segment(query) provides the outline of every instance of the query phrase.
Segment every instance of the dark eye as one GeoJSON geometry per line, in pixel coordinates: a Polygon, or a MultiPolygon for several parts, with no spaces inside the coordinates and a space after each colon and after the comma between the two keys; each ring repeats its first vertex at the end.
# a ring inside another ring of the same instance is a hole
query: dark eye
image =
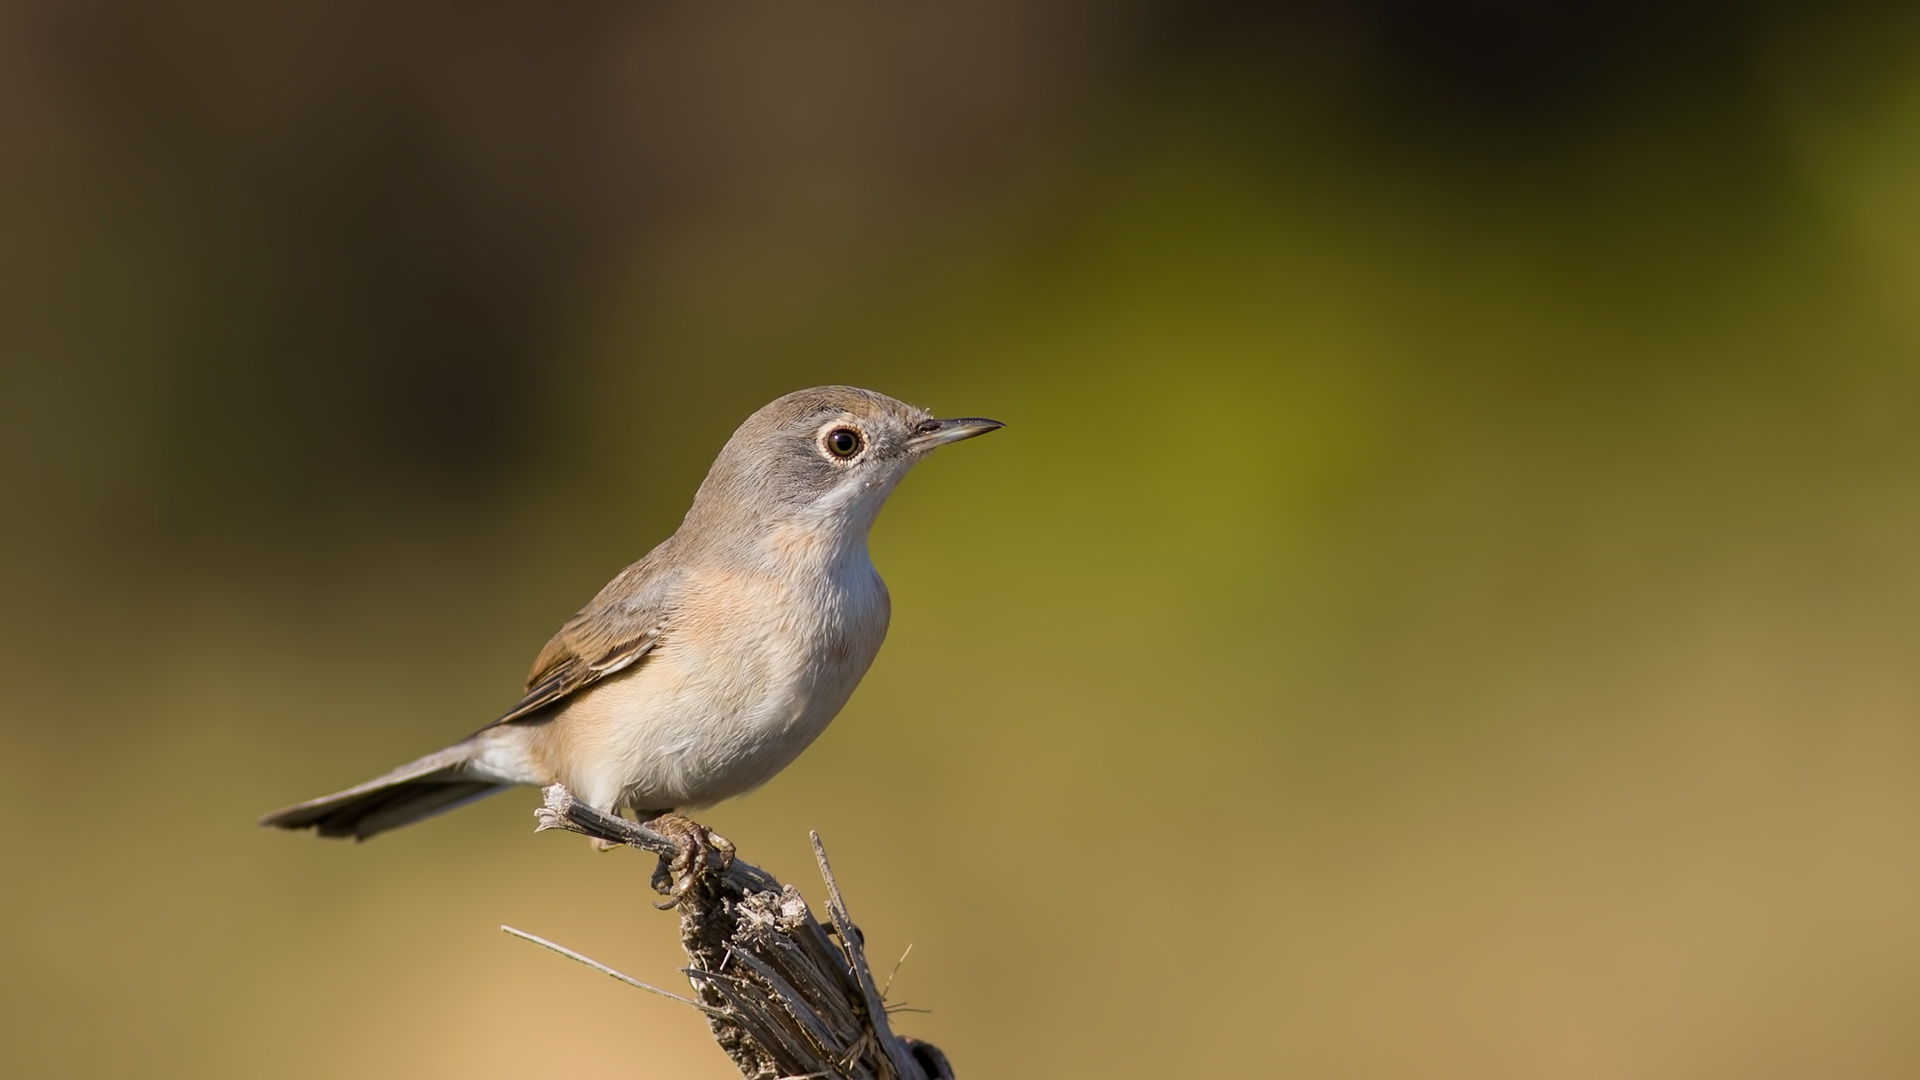
{"type": "Polygon", "coordinates": [[[824,440],[824,444],[829,453],[840,459],[848,459],[857,454],[864,447],[864,440],[858,431],[847,427],[838,427],[828,432],[824,440]]]}

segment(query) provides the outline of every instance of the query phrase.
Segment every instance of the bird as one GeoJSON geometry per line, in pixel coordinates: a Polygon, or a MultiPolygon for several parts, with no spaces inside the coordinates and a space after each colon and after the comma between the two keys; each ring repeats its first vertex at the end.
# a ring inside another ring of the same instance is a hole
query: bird
{"type": "Polygon", "coordinates": [[[577,800],[609,814],[628,813],[699,843],[703,831],[683,815],[759,787],[792,762],[840,712],[880,650],[890,620],[890,595],[868,553],[869,532],[885,502],[909,469],[935,448],[999,429],[1001,422],[982,418],[942,419],[883,394],[851,386],[822,386],[786,394],[754,412],[725,442],[675,533],[617,575],[551,637],[531,667],[524,695],[501,716],[465,738],[356,786],[264,815],[261,825],[361,840],[446,812],[517,785],[563,785],[577,800]]]}

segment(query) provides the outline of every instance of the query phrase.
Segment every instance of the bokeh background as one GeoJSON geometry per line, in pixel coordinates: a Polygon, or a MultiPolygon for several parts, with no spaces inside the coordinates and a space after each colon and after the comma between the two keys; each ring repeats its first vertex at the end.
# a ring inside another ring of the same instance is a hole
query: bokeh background
{"type": "Polygon", "coordinates": [[[851,381],[1008,430],[942,453],[904,484],[873,538],[897,611],[879,664],[829,734],[768,788],[706,815],[752,859],[814,892],[805,830],[822,831],[883,974],[902,951],[899,1028],[942,1045],[963,1076],[1904,1077],[1920,1074],[1920,18],[1899,6],[1844,2],[1316,0],[1264,6],[1157,2],[710,5],[13,0],[0,10],[0,482],[0,809],[0,1071],[11,1076],[731,1076],[697,1016],[500,934],[502,922],[557,939],[650,982],[679,986],[672,918],[651,910],[645,862],[529,831],[535,795],[521,791],[360,847],[256,829],[258,813],[355,782],[466,733],[510,703],[544,638],[612,573],[670,532],[720,442],[755,406],[798,386],[851,381]]]}

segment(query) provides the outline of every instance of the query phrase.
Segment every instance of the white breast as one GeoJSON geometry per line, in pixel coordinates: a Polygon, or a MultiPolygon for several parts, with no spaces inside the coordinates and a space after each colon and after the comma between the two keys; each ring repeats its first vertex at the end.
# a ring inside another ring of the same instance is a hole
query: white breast
{"type": "Polygon", "coordinates": [[[885,634],[890,612],[888,594],[861,545],[857,558],[834,559],[815,573],[777,577],[760,573],[711,572],[689,581],[686,603],[658,647],[635,668],[588,690],[553,723],[565,748],[558,761],[563,782],[589,804],[609,808],[618,805],[645,811],[695,808],[741,794],[767,781],[808,746],[840,711],[874,659],[885,634]]]}

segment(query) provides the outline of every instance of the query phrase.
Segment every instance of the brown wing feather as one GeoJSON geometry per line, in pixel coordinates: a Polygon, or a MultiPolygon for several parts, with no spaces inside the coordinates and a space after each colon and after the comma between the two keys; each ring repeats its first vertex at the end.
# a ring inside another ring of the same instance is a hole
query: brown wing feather
{"type": "Polygon", "coordinates": [[[569,620],[548,642],[533,665],[526,694],[509,710],[486,727],[539,718],[540,714],[581,690],[640,662],[660,641],[672,585],[677,576],[648,574],[651,557],[624,570],[585,608],[569,620]]]}
{"type": "Polygon", "coordinates": [[[586,687],[637,664],[659,641],[659,628],[650,628],[639,635],[605,643],[593,641],[592,633],[572,633],[575,623],[571,622],[546,645],[535,666],[527,692],[510,710],[492,722],[487,727],[528,719],[586,687]]]}

